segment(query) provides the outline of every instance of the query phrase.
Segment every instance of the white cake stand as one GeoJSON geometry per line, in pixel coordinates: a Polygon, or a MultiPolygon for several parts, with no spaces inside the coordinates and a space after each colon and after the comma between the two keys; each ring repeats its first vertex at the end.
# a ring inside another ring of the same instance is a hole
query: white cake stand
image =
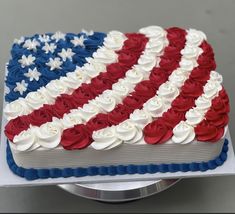
{"type": "Polygon", "coordinates": [[[131,201],[141,199],[161,192],[165,190],[178,182],[181,179],[162,179],[155,181],[148,181],[122,182],[108,183],[86,184],[62,184],[57,186],[71,193],[78,196],[99,201],[113,203],[118,203],[131,201]]]}

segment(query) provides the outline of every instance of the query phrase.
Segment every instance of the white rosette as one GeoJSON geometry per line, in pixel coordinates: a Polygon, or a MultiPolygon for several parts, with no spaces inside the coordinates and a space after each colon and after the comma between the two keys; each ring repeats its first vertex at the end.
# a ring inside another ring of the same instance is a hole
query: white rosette
{"type": "Polygon", "coordinates": [[[194,59],[196,58],[203,52],[202,49],[196,46],[194,47],[195,46],[190,46],[186,45],[184,48],[184,49],[181,50],[181,54],[187,59],[194,59]]]}
{"type": "Polygon", "coordinates": [[[188,124],[184,121],[182,121],[178,124],[177,124],[173,130],[173,135],[172,140],[174,143],[181,144],[187,144],[191,142],[192,142],[195,137],[195,135],[194,128],[188,124]]]}
{"type": "Polygon", "coordinates": [[[91,78],[93,78],[97,76],[98,76],[98,74],[106,70],[106,65],[103,63],[96,61],[93,60],[93,58],[89,58],[87,61],[89,62],[85,64],[82,69],[81,68],[83,74],[85,74],[91,78]]]}
{"type": "Polygon", "coordinates": [[[55,148],[60,144],[62,131],[62,127],[60,122],[55,119],[53,122],[46,123],[39,127],[35,128],[35,133],[37,137],[37,141],[35,142],[38,144],[42,147],[47,149],[51,149],[55,148]]]}
{"type": "Polygon", "coordinates": [[[130,122],[134,123],[134,124],[142,129],[143,129],[145,125],[149,123],[152,119],[151,115],[146,111],[145,110],[135,109],[133,113],[130,114],[130,122]]]}
{"type": "Polygon", "coordinates": [[[187,111],[185,116],[186,118],[186,123],[187,123],[192,126],[194,126],[201,122],[203,119],[204,115],[199,111],[195,108],[190,109],[189,111],[187,111]]]}
{"type": "Polygon", "coordinates": [[[134,124],[134,123],[129,120],[127,120],[119,124],[115,127],[116,133],[118,138],[122,140],[124,142],[130,144],[134,144],[138,142],[142,139],[143,135],[142,129],[141,129],[134,124]]]}
{"type": "Polygon", "coordinates": [[[169,77],[169,82],[170,82],[176,86],[178,88],[180,88],[184,83],[186,79],[186,77],[185,73],[182,72],[182,70],[175,70],[177,71],[173,72],[172,73],[169,77]]]}
{"type": "Polygon", "coordinates": [[[138,67],[142,70],[146,72],[148,72],[152,70],[156,65],[157,61],[156,55],[154,54],[148,53],[147,51],[143,53],[138,60],[138,67]]]}
{"type": "Polygon", "coordinates": [[[129,82],[129,84],[136,84],[142,81],[144,77],[143,73],[142,72],[139,68],[135,67],[132,69],[127,71],[126,74],[126,82],[129,82]]]}
{"type": "Polygon", "coordinates": [[[94,116],[99,113],[100,109],[99,108],[96,104],[97,103],[91,103],[91,102],[87,104],[84,104],[82,108],[80,106],[78,109],[79,114],[80,114],[82,119],[85,121],[87,121],[94,116]]]}
{"type": "Polygon", "coordinates": [[[118,31],[111,31],[104,40],[104,46],[109,49],[118,50],[122,47],[123,43],[126,39],[125,35],[122,33],[118,31]]]}
{"type": "Polygon", "coordinates": [[[93,53],[93,57],[95,61],[97,61],[101,63],[108,64],[115,62],[117,59],[117,54],[112,50],[105,47],[101,47],[101,48],[97,50],[97,51],[93,53]]]}
{"type": "Polygon", "coordinates": [[[175,97],[179,95],[179,90],[175,85],[168,81],[166,82],[160,86],[157,92],[157,95],[162,98],[164,99],[162,100],[164,100],[166,104],[170,104],[175,97]]]}
{"type": "Polygon", "coordinates": [[[9,120],[13,119],[15,118],[19,116],[17,115],[24,115],[28,114],[30,110],[30,106],[27,105],[22,98],[20,98],[12,102],[7,105],[6,106],[4,110],[4,114],[8,121],[9,120]]]}
{"type": "Polygon", "coordinates": [[[112,111],[115,107],[117,102],[115,98],[112,96],[112,92],[110,90],[103,93],[95,98],[93,103],[94,103],[101,109],[102,109],[103,112],[108,112],[112,111]]]}
{"type": "Polygon", "coordinates": [[[210,74],[210,80],[218,82],[220,84],[222,84],[223,80],[222,74],[221,76],[218,72],[214,71],[211,71],[210,74]]]}
{"type": "Polygon", "coordinates": [[[93,132],[92,137],[94,141],[93,142],[91,145],[91,147],[97,150],[106,150],[119,146],[121,143],[122,145],[122,140],[118,138],[115,132],[115,128],[113,127],[109,127],[93,132]]]}
{"type": "Polygon", "coordinates": [[[204,94],[205,97],[209,99],[210,99],[214,98],[217,94],[222,88],[221,84],[219,82],[211,80],[208,80],[206,84],[205,84],[203,88],[204,94]]]}
{"type": "Polygon", "coordinates": [[[61,118],[60,122],[62,125],[64,129],[71,128],[75,125],[77,124],[81,124],[83,121],[81,114],[81,112],[77,109],[72,109],[69,114],[64,114],[62,120],[61,118]]]}
{"type": "Polygon", "coordinates": [[[28,105],[32,109],[38,109],[42,106],[43,106],[44,103],[51,103],[50,95],[49,97],[47,94],[43,93],[40,91],[35,91],[30,93],[25,97],[25,100],[28,105]]]}
{"type": "Polygon", "coordinates": [[[144,102],[143,110],[144,110],[149,113],[151,117],[155,118],[160,117],[165,110],[165,106],[163,98],[162,98],[158,96],[154,96],[154,97],[150,99],[145,103],[144,102]]]}
{"type": "Polygon", "coordinates": [[[152,38],[162,38],[166,36],[166,32],[162,27],[158,26],[150,26],[142,28],[138,31],[141,33],[146,35],[147,37],[152,38]]]}
{"type": "Polygon", "coordinates": [[[211,106],[211,100],[207,98],[203,95],[201,96],[200,96],[195,100],[196,108],[198,111],[203,112],[207,111],[211,106]]]}
{"type": "Polygon", "coordinates": [[[53,80],[46,85],[47,92],[49,95],[50,96],[54,98],[54,99],[58,97],[61,94],[67,93],[68,89],[65,85],[66,84],[61,84],[61,81],[57,79],[58,80],[53,80]]]}
{"type": "Polygon", "coordinates": [[[22,132],[15,136],[11,145],[15,149],[22,152],[25,151],[29,151],[34,145],[34,148],[38,148],[39,145],[35,145],[36,136],[35,135],[33,131],[22,131],[22,132]]]}
{"type": "Polygon", "coordinates": [[[187,34],[186,37],[186,45],[189,46],[199,46],[203,41],[207,39],[205,34],[201,31],[200,31],[193,29],[189,29],[187,34]]]}

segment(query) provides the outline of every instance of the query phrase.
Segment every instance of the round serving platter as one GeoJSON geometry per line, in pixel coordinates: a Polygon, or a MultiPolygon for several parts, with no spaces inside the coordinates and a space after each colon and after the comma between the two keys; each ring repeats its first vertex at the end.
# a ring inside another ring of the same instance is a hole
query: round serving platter
{"type": "Polygon", "coordinates": [[[126,202],[141,199],[161,192],[165,190],[178,182],[181,179],[161,179],[156,181],[145,181],[123,182],[107,183],[85,184],[65,184],[57,185],[62,189],[71,193],[75,195],[90,199],[104,202],[115,203],[126,202]]]}

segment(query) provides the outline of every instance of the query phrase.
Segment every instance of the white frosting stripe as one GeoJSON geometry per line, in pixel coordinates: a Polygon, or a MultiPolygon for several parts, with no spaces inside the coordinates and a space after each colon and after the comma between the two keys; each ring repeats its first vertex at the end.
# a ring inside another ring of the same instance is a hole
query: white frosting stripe
{"type": "Polygon", "coordinates": [[[180,67],[172,72],[170,76],[168,81],[162,84],[157,91],[155,96],[147,101],[142,109],[137,109],[132,113],[128,119],[119,124],[115,126],[108,127],[97,131],[93,133],[92,137],[94,141],[91,145],[94,149],[101,150],[107,150],[118,146],[123,143],[129,143],[133,144],[143,142],[143,127],[154,120],[154,118],[159,117],[171,107],[171,104],[175,98],[179,95],[181,88],[186,80],[187,80],[192,70],[198,65],[197,62],[198,57],[204,52],[199,46],[206,38],[202,32],[190,29],[187,33],[186,40],[186,44],[184,48],[181,52],[182,55],[180,63],[179,62],[180,67]],[[103,141],[107,136],[113,139],[108,142],[103,141]],[[192,52],[197,53],[192,55],[192,52]]]}
{"type": "Polygon", "coordinates": [[[104,46],[100,47],[97,51],[93,53],[93,57],[86,58],[87,63],[80,67],[77,66],[75,70],[72,72],[67,73],[65,77],[61,77],[58,79],[50,81],[47,85],[42,87],[36,91],[32,92],[29,92],[25,98],[22,97],[6,105],[4,111],[7,121],[13,119],[19,116],[26,115],[41,107],[45,104],[53,104],[58,96],[65,93],[70,94],[76,89],[83,83],[89,83],[91,79],[97,76],[104,71],[107,65],[116,62],[118,55],[115,51],[121,50],[126,39],[125,35],[123,33],[115,31],[110,31],[107,35],[104,40],[104,46]]]}
{"type": "Polygon", "coordinates": [[[195,138],[195,134],[194,127],[195,127],[204,119],[207,112],[210,108],[212,104],[212,100],[219,95],[220,90],[222,90],[222,76],[218,73],[215,71],[211,71],[209,80],[207,82],[204,86],[203,90],[203,94],[200,96],[195,100],[195,104],[196,106],[190,109],[186,112],[186,121],[181,121],[174,127],[173,132],[172,140],[174,143],[185,144],[189,143],[195,138]]]}
{"type": "Polygon", "coordinates": [[[59,145],[59,144],[63,130],[71,128],[75,125],[87,122],[91,118],[99,113],[108,112],[112,111],[118,103],[121,103],[122,99],[128,94],[133,91],[135,85],[145,79],[148,79],[151,71],[156,65],[161,56],[163,52],[164,47],[168,45],[168,41],[166,37],[166,33],[164,29],[159,28],[157,32],[156,29],[154,35],[150,35],[146,34],[147,37],[149,37],[149,41],[147,42],[146,47],[139,59],[137,64],[131,69],[126,72],[125,78],[121,79],[116,83],[112,85],[112,90],[105,90],[102,94],[91,100],[81,108],[71,110],[70,113],[64,115],[62,119],[54,118],[52,122],[48,122],[44,124],[39,127],[32,126],[27,130],[14,137],[13,142],[20,144],[22,138],[29,135],[35,135],[34,140],[30,141],[29,145],[23,147],[15,148],[22,151],[34,149],[40,146],[44,148],[54,148],[59,145]],[[156,35],[159,41],[157,48],[153,41],[156,39],[156,35]]]}

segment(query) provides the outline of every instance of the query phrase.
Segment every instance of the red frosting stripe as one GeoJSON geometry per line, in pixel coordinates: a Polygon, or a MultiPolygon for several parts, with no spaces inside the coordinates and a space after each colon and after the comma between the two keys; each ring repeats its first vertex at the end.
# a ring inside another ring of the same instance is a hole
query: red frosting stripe
{"type": "Polygon", "coordinates": [[[117,82],[119,79],[124,77],[126,72],[134,65],[136,64],[138,60],[145,48],[145,46],[148,41],[148,39],[145,35],[137,33],[128,33],[130,34],[125,34],[128,39],[124,42],[123,48],[119,51],[117,51],[118,57],[118,62],[108,65],[105,71],[101,73],[96,77],[92,78],[90,83],[84,83],[71,94],[69,95],[63,94],[57,98],[54,104],[48,105],[48,104],[38,109],[27,115],[20,116],[14,119],[9,121],[5,128],[5,133],[8,139],[12,141],[14,137],[23,131],[28,129],[31,125],[35,126],[39,126],[47,122],[51,122],[53,117],[62,118],[65,113],[69,113],[71,109],[75,109],[81,107],[85,104],[90,100],[93,99],[107,89],[111,89],[113,84],[117,82]]]}
{"type": "Polygon", "coordinates": [[[180,121],[185,120],[185,115],[188,110],[195,106],[195,101],[203,92],[203,85],[205,85],[210,76],[210,71],[215,69],[214,55],[211,46],[205,41],[199,46],[204,52],[199,56],[197,61],[198,65],[197,67],[193,69],[189,77],[181,88],[181,92],[175,99],[172,103],[171,108],[168,109],[161,117],[157,118],[152,122],[146,125],[143,130],[146,143],[151,144],[160,144],[165,142],[171,138],[173,134],[172,130],[180,121]],[[207,60],[207,63],[203,62],[207,60]]]}
{"type": "Polygon", "coordinates": [[[224,89],[224,88],[219,92],[219,95],[212,100],[212,104],[210,108],[205,115],[205,116],[204,120],[199,123],[195,128],[196,137],[198,141],[203,141],[207,142],[207,141],[211,142],[215,142],[219,140],[223,136],[224,132],[224,127],[228,124],[229,120],[228,114],[230,110],[229,101],[228,95],[224,89]]]}
{"type": "MultiPolygon", "coordinates": [[[[182,29],[178,28],[171,28],[167,30],[167,37],[169,41],[169,45],[164,49],[164,54],[160,57],[160,61],[159,66],[152,69],[149,80],[142,81],[135,86],[134,92],[133,92],[123,99],[122,104],[118,104],[111,112],[107,113],[101,113],[90,119],[83,128],[85,133],[90,133],[89,138],[87,138],[87,146],[92,143],[92,132],[108,127],[112,125],[116,125],[120,123],[129,118],[130,114],[136,109],[141,109],[146,101],[155,96],[158,89],[160,85],[167,81],[170,75],[179,65],[181,58],[180,52],[184,47],[186,40],[186,31],[182,29]]],[[[84,144],[74,136],[71,133],[73,129],[77,129],[77,125],[75,127],[64,130],[62,136],[61,143],[64,148],[69,150],[74,149],[80,149],[84,148],[84,144]],[[70,141],[66,141],[69,137],[70,141]]]]}

